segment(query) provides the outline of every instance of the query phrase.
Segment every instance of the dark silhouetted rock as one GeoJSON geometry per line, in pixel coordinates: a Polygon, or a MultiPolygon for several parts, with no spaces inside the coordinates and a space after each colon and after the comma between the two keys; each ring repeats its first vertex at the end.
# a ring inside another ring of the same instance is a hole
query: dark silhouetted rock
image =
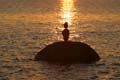
{"type": "Polygon", "coordinates": [[[68,63],[93,63],[100,60],[100,58],[98,54],[88,45],[84,43],[78,42],[56,42],[54,43],[49,45],[42,50],[35,56],[35,60],[37,61],[41,60],[44,61],[53,62],[68,63]]]}

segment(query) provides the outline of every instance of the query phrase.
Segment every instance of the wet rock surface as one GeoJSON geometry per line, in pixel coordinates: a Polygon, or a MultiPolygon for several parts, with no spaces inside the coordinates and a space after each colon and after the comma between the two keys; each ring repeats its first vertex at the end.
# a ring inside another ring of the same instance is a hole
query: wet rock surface
{"type": "Polygon", "coordinates": [[[47,46],[42,50],[39,52],[38,53],[35,57],[36,62],[37,61],[41,60],[51,62],[55,63],[53,62],[66,63],[93,63],[100,60],[100,59],[99,55],[94,51],[96,50],[94,50],[88,45],[84,43],[78,42],[70,42],[72,41],[66,42],[62,42],[63,41],[59,42],[56,42],[47,46]]]}

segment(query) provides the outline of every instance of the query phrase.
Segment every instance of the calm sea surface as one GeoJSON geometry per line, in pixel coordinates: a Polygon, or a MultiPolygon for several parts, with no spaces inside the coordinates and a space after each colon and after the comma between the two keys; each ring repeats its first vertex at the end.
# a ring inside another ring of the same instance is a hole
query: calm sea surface
{"type": "Polygon", "coordinates": [[[0,80],[120,80],[120,0],[0,0],[0,80]],[[47,45],[57,41],[62,41],[62,37],[61,32],[63,29],[63,23],[67,21],[69,24],[70,36],[70,40],[73,41],[80,41],[86,43],[96,50],[97,53],[101,56],[101,60],[98,62],[94,64],[88,64],[90,65],[82,64],[65,65],[55,64],[50,64],[46,62],[37,62],[33,61],[35,55],[42,49],[47,45]]]}

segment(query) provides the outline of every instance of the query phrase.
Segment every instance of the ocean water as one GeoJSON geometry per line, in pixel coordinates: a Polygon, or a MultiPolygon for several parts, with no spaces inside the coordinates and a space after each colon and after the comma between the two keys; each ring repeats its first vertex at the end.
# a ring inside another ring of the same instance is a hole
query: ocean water
{"type": "Polygon", "coordinates": [[[0,0],[0,80],[120,80],[120,0],[0,0]],[[100,61],[93,64],[72,64],[70,65],[52,64],[45,62],[37,62],[33,60],[36,54],[47,45],[57,41],[63,41],[61,33],[63,29],[63,23],[67,21],[69,23],[70,37],[70,41],[77,41],[86,43],[92,47],[100,55],[101,59],[100,61]]]}

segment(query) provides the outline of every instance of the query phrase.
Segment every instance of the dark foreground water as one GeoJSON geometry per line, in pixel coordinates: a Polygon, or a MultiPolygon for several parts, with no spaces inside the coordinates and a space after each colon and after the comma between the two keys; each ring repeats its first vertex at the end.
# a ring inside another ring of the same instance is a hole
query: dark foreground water
{"type": "Polygon", "coordinates": [[[64,0],[28,0],[0,0],[0,80],[120,80],[120,14],[120,0],[64,0]],[[46,62],[37,62],[33,61],[35,55],[42,49],[47,45],[57,41],[61,41],[62,39],[61,32],[63,29],[63,25],[62,25],[65,21],[69,22],[69,29],[71,34],[70,36],[70,40],[75,41],[79,41],[84,42],[88,44],[98,52],[102,59],[98,62],[94,64],[88,64],[90,65],[82,64],[63,65],[57,64],[50,64],[46,62]]]}

